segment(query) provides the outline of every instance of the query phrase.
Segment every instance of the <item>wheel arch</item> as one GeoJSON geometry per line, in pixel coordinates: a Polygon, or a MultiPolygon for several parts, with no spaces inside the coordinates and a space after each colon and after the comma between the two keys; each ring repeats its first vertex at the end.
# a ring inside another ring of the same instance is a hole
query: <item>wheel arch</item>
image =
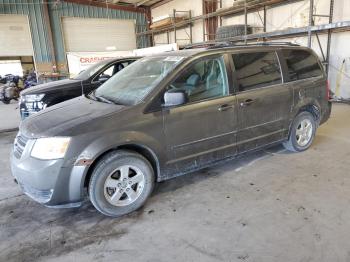
{"type": "Polygon", "coordinates": [[[160,173],[160,166],[158,157],[156,155],[153,150],[146,146],[141,144],[133,143],[129,143],[131,144],[123,144],[106,150],[98,155],[89,166],[84,179],[84,187],[87,187],[88,185],[93,171],[98,162],[106,155],[114,151],[123,150],[129,150],[137,153],[141,155],[147,159],[150,163],[155,173],[155,177],[157,181],[160,173]]]}
{"type": "Polygon", "coordinates": [[[314,118],[317,124],[320,121],[321,115],[320,107],[314,103],[310,103],[310,104],[305,105],[299,108],[299,109],[294,117],[295,117],[302,112],[307,112],[311,113],[314,118]]]}
{"type": "Polygon", "coordinates": [[[293,114],[293,115],[289,124],[288,134],[288,138],[289,138],[294,119],[301,113],[303,112],[307,112],[311,113],[315,120],[317,126],[319,125],[321,118],[321,107],[317,100],[308,100],[301,104],[301,103],[296,106],[294,111],[293,114]]]}

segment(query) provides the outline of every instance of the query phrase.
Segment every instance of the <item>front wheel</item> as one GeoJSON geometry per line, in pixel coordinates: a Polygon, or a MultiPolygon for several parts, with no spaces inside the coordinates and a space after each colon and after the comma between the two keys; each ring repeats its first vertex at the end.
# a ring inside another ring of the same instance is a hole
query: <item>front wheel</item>
{"type": "Polygon", "coordinates": [[[284,142],[283,144],[286,149],[295,152],[300,152],[308,149],[311,145],[314,139],[316,133],[317,125],[315,120],[312,114],[308,112],[303,112],[298,114],[294,120],[292,124],[290,132],[288,141],[284,142]]]}
{"type": "Polygon", "coordinates": [[[89,193],[90,199],[95,208],[102,213],[108,216],[116,217],[127,214],[140,208],[146,201],[153,189],[155,181],[154,171],[149,161],[142,156],[134,152],[125,150],[117,151],[108,154],[99,161],[93,171],[89,185],[89,193]]]}
{"type": "Polygon", "coordinates": [[[5,98],[1,101],[5,104],[9,104],[11,100],[6,98],[5,98]]]}

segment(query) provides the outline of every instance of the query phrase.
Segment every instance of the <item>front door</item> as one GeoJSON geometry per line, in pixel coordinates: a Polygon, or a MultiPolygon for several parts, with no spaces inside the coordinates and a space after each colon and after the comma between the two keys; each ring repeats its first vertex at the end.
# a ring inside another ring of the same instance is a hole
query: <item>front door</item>
{"type": "Polygon", "coordinates": [[[184,90],[189,98],[186,104],[170,108],[163,108],[164,127],[167,145],[167,157],[169,160],[167,164],[179,171],[183,171],[196,168],[204,164],[209,163],[228,156],[236,154],[236,128],[237,116],[236,100],[235,96],[230,95],[225,63],[223,56],[215,56],[198,60],[183,70],[177,79],[170,84],[168,90],[173,89],[184,90]]]}
{"type": "Polygon", "coordinates": [[[240,153],[247,151],[282,140],[287,135],[289,117],[292,106],[292,91],[289,86],[283,84],[281,71],[278,57],[276,52],[272,51],[266,52],[253,52],[232,54],[235,70],[234,74],[238,85],[237,95],[238,111],[238,123],[239,129],[237,137],[238,149],[240,153]]]}

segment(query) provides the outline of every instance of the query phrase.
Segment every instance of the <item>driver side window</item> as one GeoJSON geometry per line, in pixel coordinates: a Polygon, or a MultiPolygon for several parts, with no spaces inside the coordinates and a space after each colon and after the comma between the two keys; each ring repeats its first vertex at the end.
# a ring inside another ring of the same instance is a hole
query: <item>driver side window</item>
{"type": "Polygon", "coordinates": [[[110,78],[113,74],[115,65],[113,65],[109,67],[99,74],[95,79],[95,81],[106,80],[110,78]]]}
{"type": "Polygon", "coordinates": [[[105,75],[111,77],[113,74],[115,65],[114,67],[114,65],[110,67],[103,72],[102,71],[102,75],[105,75]]]}
{"type": "Polygon", "coordinates": [[[96,80],[105,79],[105,80],[108,79],[118,72],[125,68],[128,64],[128,62],[123,62],[125,63],[120,63],[114,64],[110,66],[107,68],[96,77],[96,80]]]}
{"type": "Polygon", "coordinates": [[[202,59],[186,68],[175,81],[173,81],[168,90],[175,91],[185,91],[188,98],[188,103],[209,99],[213,98],[222,97],[228,94],[228,84],[224,60],[222,56],[218,57],[214,57],[202,59]]]}

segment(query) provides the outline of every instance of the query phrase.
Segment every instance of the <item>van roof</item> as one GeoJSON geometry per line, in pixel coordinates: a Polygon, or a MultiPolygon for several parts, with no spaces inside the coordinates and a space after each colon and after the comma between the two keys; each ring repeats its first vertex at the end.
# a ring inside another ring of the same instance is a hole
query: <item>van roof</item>
{"type": "Polygon", "coordinates": [[[248,50],[257,49],[257,47],[260,51],[261,49],[265,49],[269,50],[274,49],[288,48],[288,49],[292,48],[303,49],[309,49],[306,47],[301,46],[294,44],[275,43],[271,42],[273,43],[262,43],[250,44],[244,45],[246,44],[228,45],[219,43],[216,45],[212,45],[205,47],[185,49],[156,54],[151,56],[175,56],[188,57],[196,55],[201,53],[208,52],[212,52],[217,53],[218,51],[237,50],[248,50]]]}

